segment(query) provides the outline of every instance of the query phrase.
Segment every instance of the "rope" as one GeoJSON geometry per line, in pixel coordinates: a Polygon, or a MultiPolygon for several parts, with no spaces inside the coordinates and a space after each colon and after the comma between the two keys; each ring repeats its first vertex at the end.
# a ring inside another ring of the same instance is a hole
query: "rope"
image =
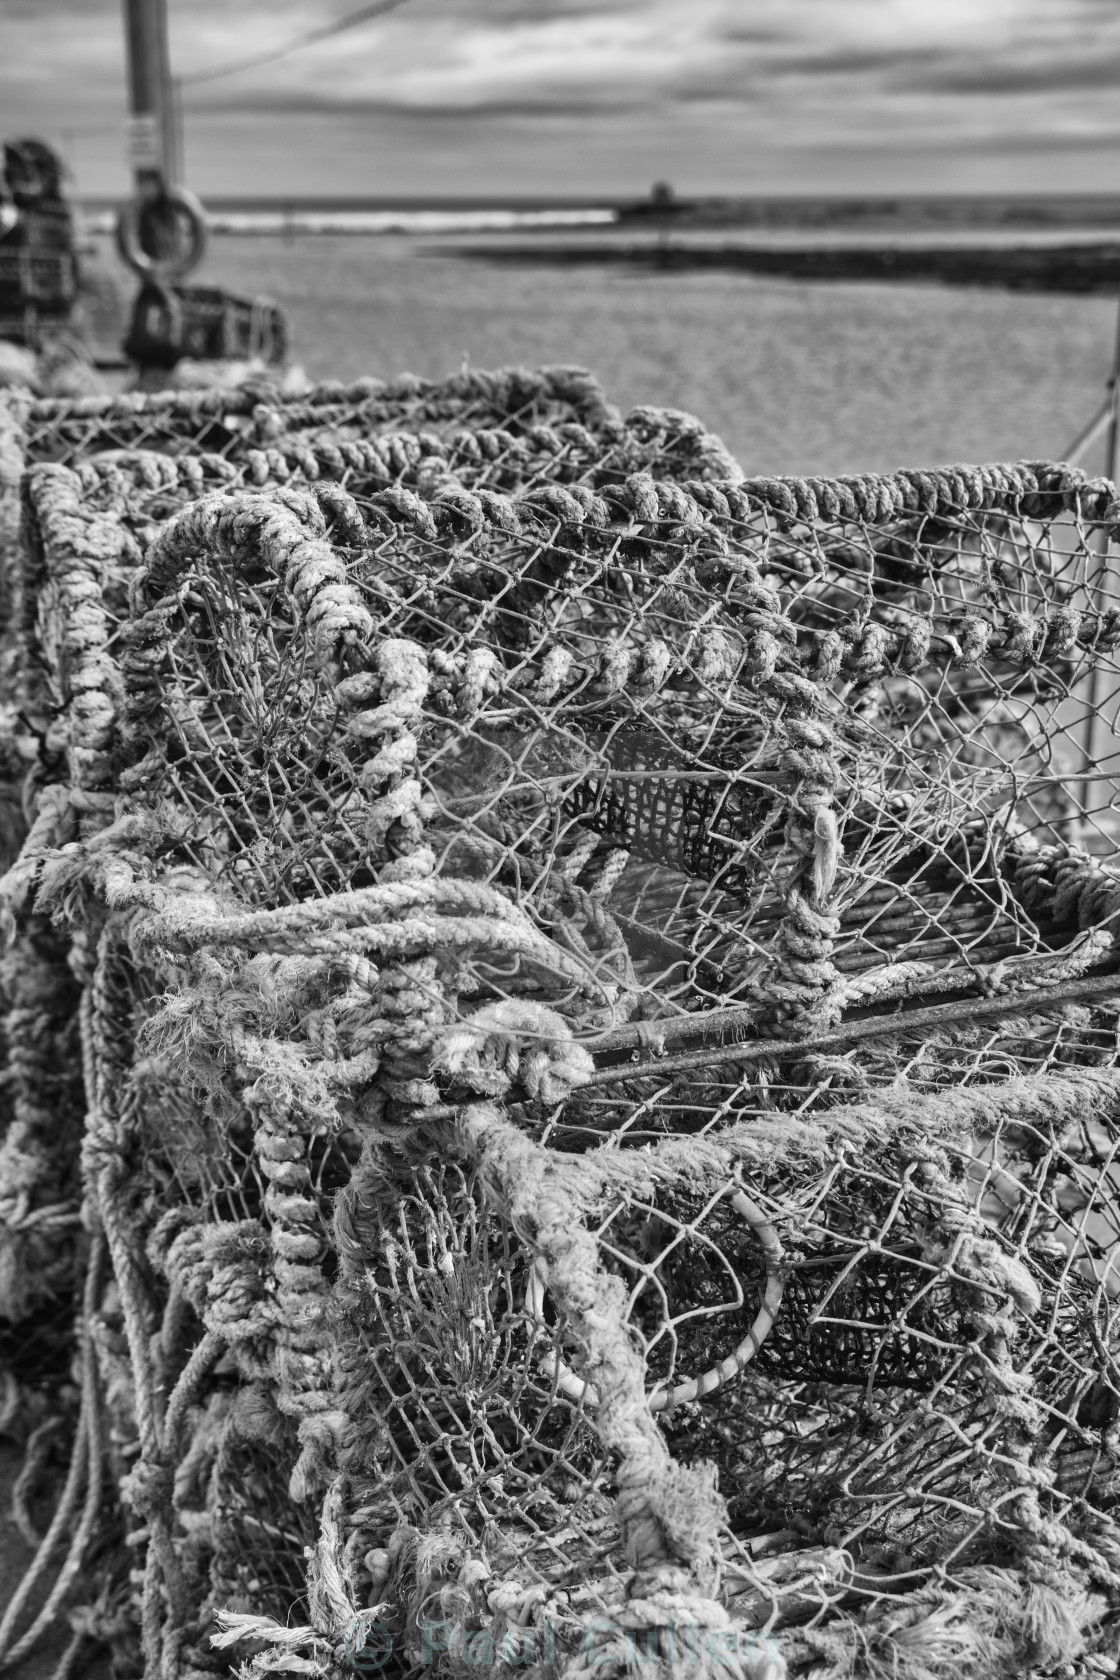
{"type": "MultiPolygon", "coordinates": [[[[37,1584],[69,1536],[63,1593],[87,1555],[106,1597],[75,1631],[126,1646],[161,1680],[187,1680],[239,1646],[251,1671],[334,1674],[386,1639],[407,1666],[704,1669],[773,1680],[789,1667],[873,1668],[910,1680],[963,1660],[1026,1672],[1036,1648],[1092,1657],[1120,1589],[1107,1315],[1115,1294],[1115,870],[1074,843],[1091,819],[1065,787],[1070,717],[1086,670],[1111,668],[1120,606],[1086,597],[1091,542],[1118,524],[1113,487],[1048,463],[825,479],[745,478],[701,424],[667,410],[618,415],[578,370],[501,371],[441,381],[183,394],[33,408],[20,420],[26,518],[13,638],[19,675],[0,751],[20,820],[5,859],[7,1131],[0,1147],[0,1191],[20,1312],[57,1297],[87,1228],[108,1272],[82,1311],[97,1383],[37,1584]],[[125,1537],[103,1571],[90,1525],[104,1457],[125,1505],[125,1537]],[[61,1149],[49,1068],[81,1061],[86,1115],[61,1149]],[[1030,1630],[1068,1600],[1067,1644],[1030,1630]]],[[[24,1504],[47,1441],[33,1417],[24,1504]]],[[[19,1370],[12,1415],[39,1390],[19,1370]]]]}
{"type": "Polygon", "coordinates": [[[96,1235],[90,1244],[86,1266],[81,1344],[81,1402],[75,1439],[66,1481],[47,1531],[0,1620],[0,1671],[12,1669],[35,1648],[45,1632],[55,1626],[58,1613],[80,1570],[100,1515],[104,1448],[95,1363],[89,1326],[96,1308],[103,1258],[102,1245],[96,1235]],[[84,1480],[85,1496],[73,1530],[66,1557],[30,1626],[17,1638],[15,1632],[77,1510],[84,1480]]]}

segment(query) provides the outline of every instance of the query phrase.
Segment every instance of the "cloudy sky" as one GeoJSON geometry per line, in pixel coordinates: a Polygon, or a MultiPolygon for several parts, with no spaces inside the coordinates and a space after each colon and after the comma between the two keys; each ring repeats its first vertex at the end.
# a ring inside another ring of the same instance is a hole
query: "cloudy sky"
{"type": "MultiPolygon", "coordinates": [[[[186,178],[200,193],[395,196],[534,194],[589,196],[644,193],[654,179],[669,179],[682,192],[1120,191],[1120,7],[1115,0],[411,0],[394,13],[259,68],[208,82],[189,78],[276,47],[353,12],[359,0],[169,0],[174,68],[184,79],[186,178]]],[[[82,192],[116,193],[125,187],[123,38],[120,0],[0,0],[0,105],[3,133],[37,132],[66,151],[82,192]]]]}

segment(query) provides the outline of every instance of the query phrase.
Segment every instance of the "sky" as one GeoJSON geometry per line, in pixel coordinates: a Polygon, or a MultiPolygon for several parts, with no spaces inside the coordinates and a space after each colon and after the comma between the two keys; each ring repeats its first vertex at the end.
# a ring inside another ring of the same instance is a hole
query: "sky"
{"type": "MultiPolygon", "coordinates": [[[[358,0],[168,0],[173,69],[183,80],[184,179],[205,195],[422,197],[557,196],[604,198],[645,195],[655,180],[669,180],[680,194],[984,193],[1120,191],[1120,4],[1115,0],[410,0],[392,13],[259,68],[211,81],[190,78],[277,47],[353,12],[358,0]]],[[[124,46],[120,0],[0,0],[0,132],[40,134],[67,156],[80,194],[111,195],[126,191],[124,46]]]]}

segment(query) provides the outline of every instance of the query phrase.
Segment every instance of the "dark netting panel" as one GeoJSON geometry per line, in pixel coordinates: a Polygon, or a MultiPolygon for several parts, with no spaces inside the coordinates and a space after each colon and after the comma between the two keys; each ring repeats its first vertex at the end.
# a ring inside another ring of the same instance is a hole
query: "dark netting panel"
{"type": "Polygon", "coordinates": [[[12,1109],[2,1161],[35,1163],[7,1251],[41,1304],[69,1300],[54,1341],[72,1356],[70,1557],[95,1556],[103,1596],[90,1624],[137,1648],[149,1675],[352,1673],[379,1652],[392,1672],[531,1666],[556,1677],[654,1666],[827,1677],[1110,1672],[1120,1601],[1114,1321],[1120,1085],[1115,997],[1117,609],[1105,564],[1120,514],[1111,486],[1042,464],[850,480],[676,480],[642,421],[590,449],[582,440],[501,482],[453,429],[389,475],[399,432],[339,472],[270,463],[255,488],[211,463],[172,472],[141,453],[29,473],[18,606],[19,702],[41,745],[25,790],[31,831],[2,888],[12,932],[8,1056],[30,1096],[12,1109]],[[34,1102],[77,1115],[59,1148],[34,1102]]]}

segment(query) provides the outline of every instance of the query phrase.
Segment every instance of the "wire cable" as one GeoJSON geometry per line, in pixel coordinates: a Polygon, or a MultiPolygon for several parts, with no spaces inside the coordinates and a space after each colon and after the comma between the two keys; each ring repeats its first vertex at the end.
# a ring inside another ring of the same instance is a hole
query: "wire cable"
{"type": "Polygon", "coordinates": [[[375,0],[375,3],[364,6],[332,23],[299,37],[282,47],[211,70],[198,72],[178,78],[182,86],[195,85],[227,77],[277,60],[304,47],[312,45],[365,23],[404,4],[406,0],[375,0]]]}

